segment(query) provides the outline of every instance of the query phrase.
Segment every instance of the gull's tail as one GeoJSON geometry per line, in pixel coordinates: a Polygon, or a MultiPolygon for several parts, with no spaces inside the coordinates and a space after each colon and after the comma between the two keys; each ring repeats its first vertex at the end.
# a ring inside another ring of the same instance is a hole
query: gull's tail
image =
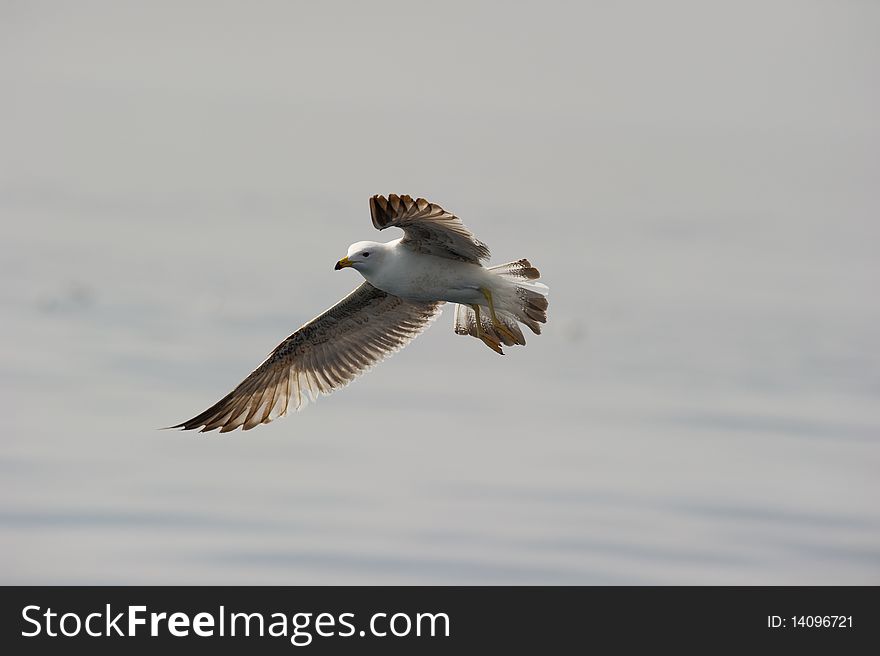
{"type": "Polygon", "coordinates": [[[526,258],[516,261],[492,267],[486,269],[495,275],[490,290],[496,316],[502,326],[494,324],[487,306],[481,305],[478,330],[476,313],[471,306],[458,304],[456,308],[454,329],[457,334],[478,337],[499,354],[503,354],[501,346],[525,345],[526,341],[517,322],[527,325],[534,334],[541,334],[540,324],[547,322],[548,295],[549,287],[536,281],[541,275],[526,258]]]}

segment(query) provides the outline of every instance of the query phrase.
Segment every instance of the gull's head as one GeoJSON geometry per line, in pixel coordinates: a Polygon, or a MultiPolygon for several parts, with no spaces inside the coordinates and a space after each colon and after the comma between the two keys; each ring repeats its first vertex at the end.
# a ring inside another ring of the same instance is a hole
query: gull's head
{"type": "Polygon", "coordinates": [[[349,267],[353,268],[363,273],[363,272],[372,270],[384,255],[385,244],[368,241],[363,241],[350,245],[347,256],[338,261],[334,268],[338,270],[349,267]]]}

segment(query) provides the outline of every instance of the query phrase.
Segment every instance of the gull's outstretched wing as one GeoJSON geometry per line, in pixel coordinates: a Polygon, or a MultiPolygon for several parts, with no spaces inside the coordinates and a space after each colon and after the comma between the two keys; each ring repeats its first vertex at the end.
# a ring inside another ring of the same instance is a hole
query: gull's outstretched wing
{"type": "Polygon", "coordinates": [[[477,264],[490,257],[488,246],[476,239],[459,218],[422,198],[414,200],[409,195],[399,196],[391,193],[386,200],[385,196],[375,195],[370,200],[372,222],[379,231],[389,227],[398,227],[404,230],[405,235],[401,243],[419,252],[477,264]]]}
{"type": "Polygon", "coordinates": [[[297,410],[309,400],[343,387],[377,363],[406,345],[426,328],[440,311],[442,302],[414,303],[386,293],[365,282],[361,286],[324,313],[307,323],[276,347],[266,360],[225,397],[203,413],[172,428],[230,431],[240,427],[247,430],[285,414],[291,404],[297,410]]]}

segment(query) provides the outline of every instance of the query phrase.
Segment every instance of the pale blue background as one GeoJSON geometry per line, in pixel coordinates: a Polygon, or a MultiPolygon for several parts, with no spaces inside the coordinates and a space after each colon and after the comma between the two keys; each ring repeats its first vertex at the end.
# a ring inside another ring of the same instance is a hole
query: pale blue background
{"type": "Polygon", "coordinates": [[[4,406],[0,450],[0,583],[521,583],[880,584],[880,342],[878,188],[880,177],[880,5],[872,2],[400,3],[0,2],[0,380],[4,406]],[[494,263],[529,256],[552,288],[547,333],[500,359],[475,340],[454,336],[450,310],[422,338],[353,386],[271,426],[218,438],[155,430],[198,413],[228,391],[280,340],[356,286],[358,274],[331,270],[351,241],[374,238],[366,202],[371,193],[423,195],[458,213],[493,250],[494,263]]]}

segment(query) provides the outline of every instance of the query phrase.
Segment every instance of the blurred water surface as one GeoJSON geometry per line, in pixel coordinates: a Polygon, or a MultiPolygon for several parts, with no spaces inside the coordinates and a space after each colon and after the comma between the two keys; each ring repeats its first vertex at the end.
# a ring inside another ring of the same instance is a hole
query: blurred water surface
{"type": "Polygon", "coordinates": [[[0,463],[1,583],[555,583],[880,584],[880,327],[878,243],[880,7],[860,2],[567,4],[399,3],[2,3],[0,7],[0,309],[0,383],[4,391],[0,463]],[[500,359],[477,341],[454,336],[450,309],[422,338],[350,387],[293,416],[247,433],[201,436],[155,429],[190,417],[225,394],[283,338],[353,288],[360,277],[331,269],[352,241],[375,238],[365,202],[373,192],[423,195],[455,212],[492,248],[494,263],[529,256],[552,288],[547,332],[500,359]]]}

